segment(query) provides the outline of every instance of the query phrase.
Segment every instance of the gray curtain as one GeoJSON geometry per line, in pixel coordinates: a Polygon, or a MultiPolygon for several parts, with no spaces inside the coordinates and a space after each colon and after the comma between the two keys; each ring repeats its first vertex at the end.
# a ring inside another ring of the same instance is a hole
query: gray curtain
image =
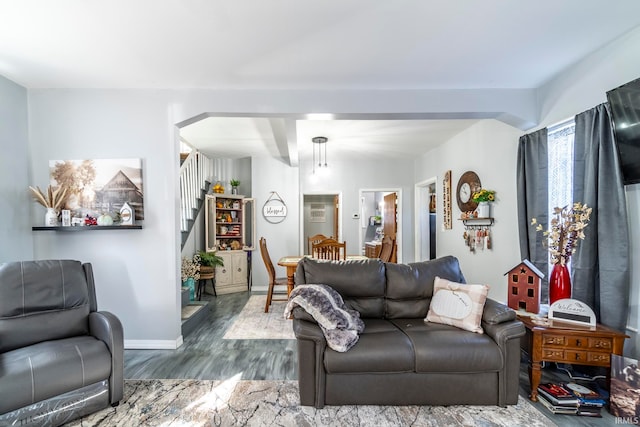
{"type": "Polygon", "coordinates": [[[539,270],[545,274],[541,288],[541,302],[546,303],[548,299],[547,273],[548,269],[548,253],[542,244],[543,238],[542,233],[536,232],[535,228],[531,226],[531,219],[535,217],[542,224],[548,224],[548,171],[547,148],[547,129],[545,128],[520,137],[517,158],[517,184],[519,237],[521,258],[527,259],[535,265],[539,270]]]}
{"type": "Polygon", "coordinates": [[[626,329],[629,301],[629,233],[628,229],[625,193],[609,111],[608,104],[602,104],[575,117],[574,168],[574,186],[573,201],[585,203],[593,209],[589,225],[585,231],[585,240],[579,242],[578,248],[571,260],[572,270],[572,297],[584,302],[593,308],[600,323],[622,331],[626,329]]]}

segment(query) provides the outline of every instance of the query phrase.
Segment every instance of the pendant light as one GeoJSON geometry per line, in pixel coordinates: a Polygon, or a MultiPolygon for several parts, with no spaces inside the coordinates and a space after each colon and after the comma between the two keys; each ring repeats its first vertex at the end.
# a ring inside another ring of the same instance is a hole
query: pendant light
{"type": "Polygon", "coordinates": [[[321,136],[312,138],[313,145],[313,172],[315,175],[316,163],[319,169],[328,167],[327,160],[327,144],[328,138],[321,136]]]}

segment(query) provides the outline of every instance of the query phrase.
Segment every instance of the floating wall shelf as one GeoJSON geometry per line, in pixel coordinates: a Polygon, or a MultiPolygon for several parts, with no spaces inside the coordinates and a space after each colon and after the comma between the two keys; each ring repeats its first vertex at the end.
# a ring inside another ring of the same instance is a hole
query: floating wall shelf
{"type": "Polygon", "coordinates": [[[64,226],[66,227],[58,226],[40,226],[32,227],[32,231],[53,231],[74,232],[78,232],[100,230],[137,230],[142,229],[142,225],[115,225],[111,226],[64,226]]]}
{"type": "Polygon", "coordinates": [[[464,224],[466,226],[489,226],[493,225],[494,221],[494,218],[490,217],[485,217],[487,218],[468,218],[460,219],[464,224]]]}

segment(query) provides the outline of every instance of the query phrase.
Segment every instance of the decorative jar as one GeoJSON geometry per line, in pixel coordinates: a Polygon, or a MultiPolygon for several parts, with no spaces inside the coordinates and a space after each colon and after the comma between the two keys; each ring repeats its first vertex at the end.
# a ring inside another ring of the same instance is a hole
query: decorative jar
{"type": "Polygon", "coordinates": [[[46,208],[45,219],[45,226],[58,226],[58,215],[55,209],[53,208],[46,208]]]}
{"type": "Polygon", "coordinates": [[[482,201],[477,203],[479,204],[478,205],[476,210],[478,214],[478,218],[487,218],[491,217],[491,206],[490,202],[482,201]]]}
{"type": "Polygon", "coordinates": [[[193,277],[189,277],[184,281],[183,285],[189,289],[189,295],[190,301],[194,301],[195,299],[195,280],[193,277]]]}

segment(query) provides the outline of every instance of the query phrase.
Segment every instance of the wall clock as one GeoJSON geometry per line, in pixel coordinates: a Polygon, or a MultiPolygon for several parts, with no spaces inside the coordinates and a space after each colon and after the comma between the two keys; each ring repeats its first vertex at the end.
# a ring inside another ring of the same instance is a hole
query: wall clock
{"type": "Polygon", "coordinates": [[[472,195],[481,190],[481,183],[477,174],[472,171],[467,171],[462,175],[457,184],[456,197],[458,206],[462,212],[466,212],[475,210],[478,204],[472,200],[472,195]]]}

